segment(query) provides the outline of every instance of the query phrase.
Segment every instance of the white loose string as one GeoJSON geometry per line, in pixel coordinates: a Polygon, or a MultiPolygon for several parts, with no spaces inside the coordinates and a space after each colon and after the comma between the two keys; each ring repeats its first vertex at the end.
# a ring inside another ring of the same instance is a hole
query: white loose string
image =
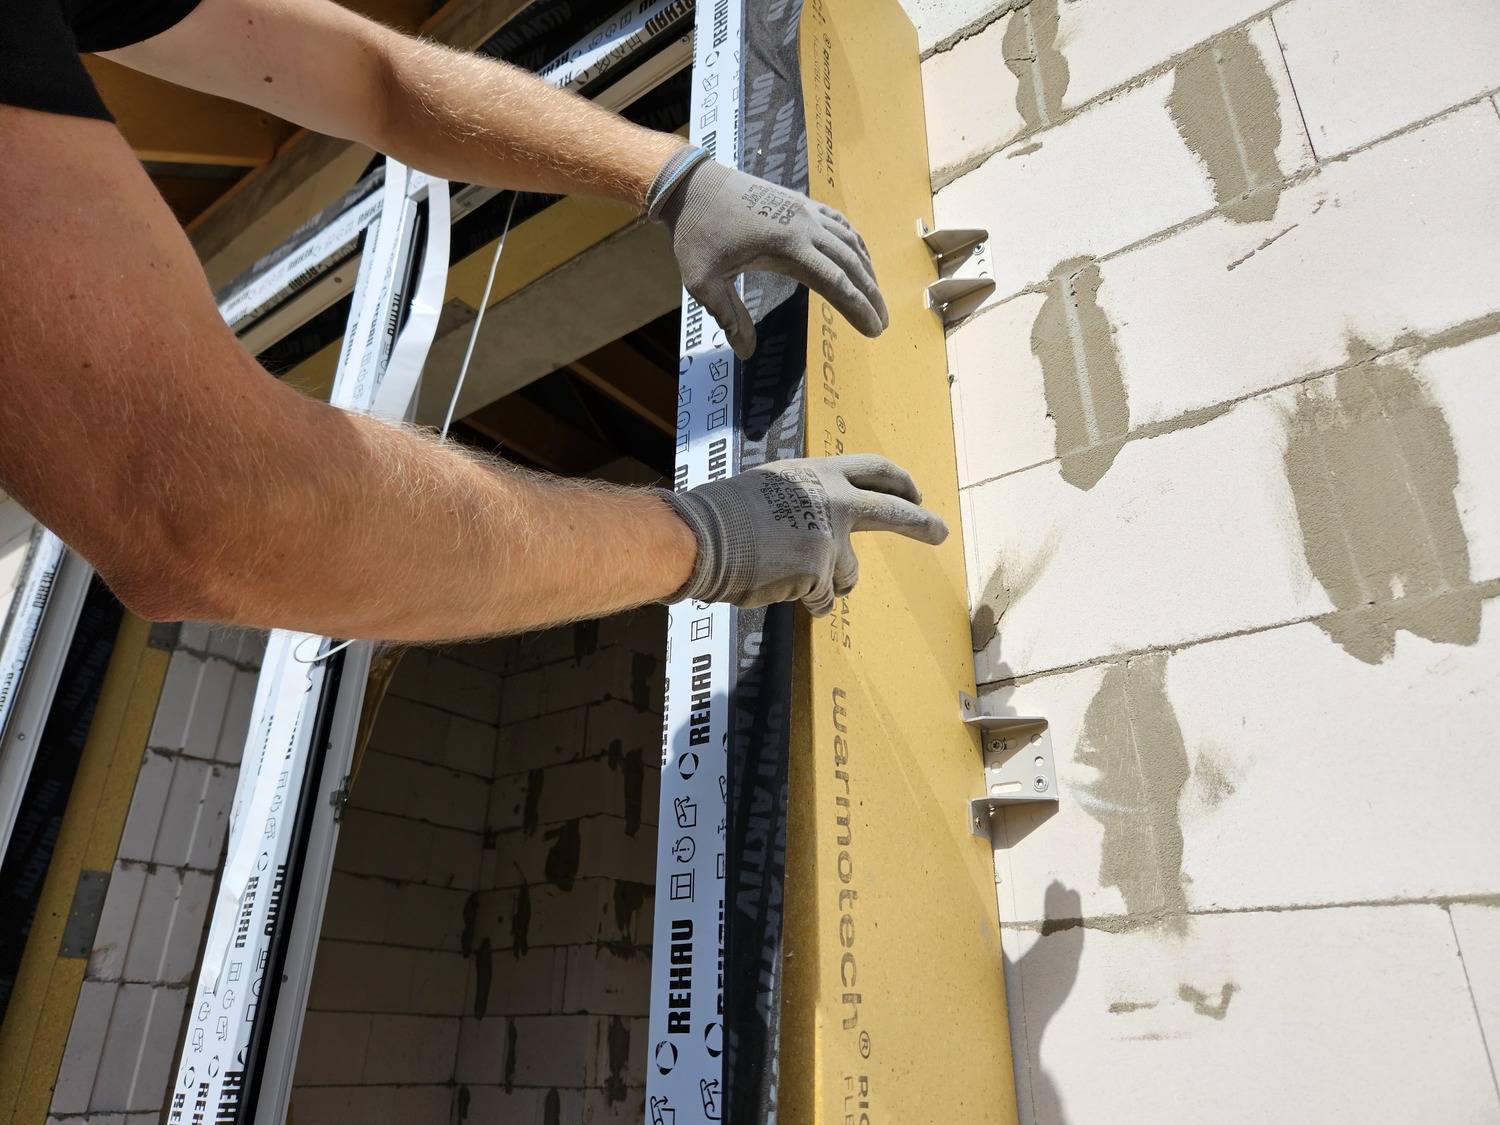
{"type": "Polygon", "coordinates": [[[304,637],[293,650],[292,657],[297,663],[308,664],[317,664],[355,643],[353,639],[347,640],[310,659],[305,657],[301,654],[303,646],[309,641],[322,641],[322,637],[308,635],[304,637]]]}
{"type": "Polygon", "coordinates": [[[446,440],[460,394],[463,387],[482,322],[489,300],[501,255],[505,245],[519,193],[513,192],[500,238],[492,260],[486,284],[457,380],[440,434],[440,440],[446,440]]]}

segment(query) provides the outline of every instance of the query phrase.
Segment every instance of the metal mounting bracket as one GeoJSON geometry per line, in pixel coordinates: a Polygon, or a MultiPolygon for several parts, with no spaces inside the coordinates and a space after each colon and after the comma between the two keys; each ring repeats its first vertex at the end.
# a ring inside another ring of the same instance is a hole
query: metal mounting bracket
{"type": "Polygon", "coordinates": [[[996,288],[990,256],[989,231],[981,229],[948,229],[928,230],[923,220],[918,221],[918,232],[936,261],[940,279],[926,288],[926,303],[947,327],[975,310],[996,288]]]}
{"type": "Polygon", "coordinates": [[[964,724],[979,729],[984,763],[985,795],[969,800],[969,820],[973,834],[989,837],[991,816],[997,808],[1010,804],[1059,800],[1059,794],[1048,719],[1037,716],[994,716],[984,714],[977,698],[960,692],[961,715],[964,724]]]}

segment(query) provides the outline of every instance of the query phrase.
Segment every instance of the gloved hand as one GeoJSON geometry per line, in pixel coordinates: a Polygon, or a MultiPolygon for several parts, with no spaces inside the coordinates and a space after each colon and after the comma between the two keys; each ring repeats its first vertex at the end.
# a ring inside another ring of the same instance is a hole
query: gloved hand
{"type": "Polygon", "coordinates": [[[695,532],[699,550],[692,577],[670,600],[723,601],[745,608],[800,598],[815,617],[830,613],[837,597],[847,594],[858,580],[858,562],[849,540],[852,531],[892,531],[935,546],[949,534],[943,519],[919,506],[921,494],[911,477],[893,462],[877,455],[846,455],[833,457],[775,461],[681,493],[658,490],[695,532]]]}
{"type": "Polygon", "coordinates": [[[747,270],[780,272],[820,293],[865,336],[877,336],[890,323],[865,244],[842,214],[801,194],[713,162],[702,148],[684,147],[670,157],[653,182],[646,201],[649,218],[667,224],[686,290],[721,324],[735,353],[746,359],[754,352],[756,335],[754,322],[735,288],[736,277],[747,270]]]}

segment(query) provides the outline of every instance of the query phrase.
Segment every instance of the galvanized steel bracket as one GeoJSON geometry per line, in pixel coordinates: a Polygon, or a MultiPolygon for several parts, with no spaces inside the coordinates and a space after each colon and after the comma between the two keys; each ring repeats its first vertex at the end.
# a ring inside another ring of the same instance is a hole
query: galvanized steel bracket
{"type": "Polygon", "coordinates": [[[924,221],[919,220],[918,233],[934,256],[940,279],[927,286],[926,303],[947,327],[975,310],[996,288],[990,256],[989,231],[981,229],[949,229],[927,230],[924,221]]]}
{"type": "Polygon", "coordinates": [[[990,819],[997,808],[1010,804],[1059,800],[1059,793],[1048,719],[1037,716],[996,716],[984,714],[977,698],[960,692],[961,715],[964,724],[979,729],[983,756],[985,795],[969,800],[969,819],[972,833],[987,838],[990,834],[990,819]]]}

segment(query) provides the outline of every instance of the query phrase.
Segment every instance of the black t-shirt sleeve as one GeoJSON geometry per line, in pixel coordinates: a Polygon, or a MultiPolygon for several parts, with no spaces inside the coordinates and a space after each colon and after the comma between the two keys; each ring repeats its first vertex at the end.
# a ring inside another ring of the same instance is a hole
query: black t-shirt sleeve
{"type": "Polygon", "coordinates": [[[137,4],[128,0],[0,0],[0,103],[61,114],[112,120],[78,53],[114,49],[145,40],[173,26],[195,8],[199,0],[146,0],[137,4]]]}

